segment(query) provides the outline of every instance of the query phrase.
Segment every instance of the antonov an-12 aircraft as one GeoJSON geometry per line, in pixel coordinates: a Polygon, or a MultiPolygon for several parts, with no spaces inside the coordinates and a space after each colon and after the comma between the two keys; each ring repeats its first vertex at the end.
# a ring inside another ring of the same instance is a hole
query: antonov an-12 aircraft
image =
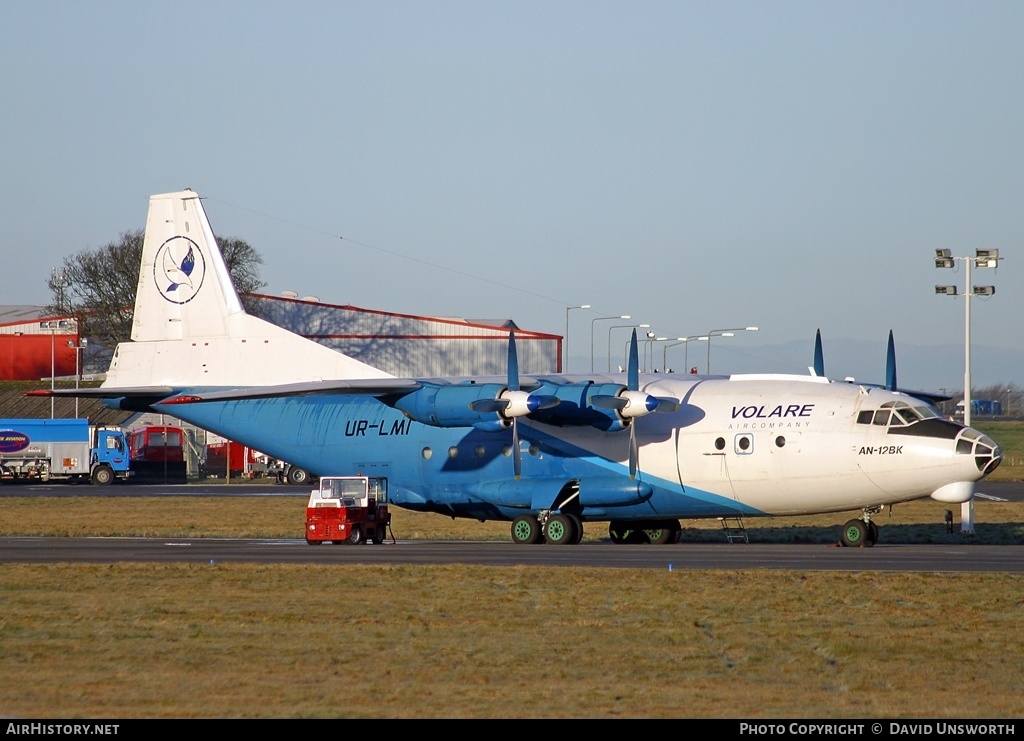
{"type": "Polygon", "coordinates": [[[499,377],[398,378],[244,312],[198,194],[189,190],[151,197],[130,343],[119,344],[100,388],[32,393],[100,396],[110,407],[165,413],[318,474],[387,476],[392,505],[461,518],[507,521],[514,543],[578,544],[586,524],[604,522],[614,543],[670,543],[680,540],[680,519],[787,516],[850,511],[860,515],[843,525],[841,540],[847,546],[872,546],[880,536],[872,517],[886,505],[928,497],[947,504],[970,501],[975,483],[998,467],[1003,453],[993,439],[942,417],[927,399],[896,389],[894,372],[885,387],[829,380],[820,371],[820,350],[809,375],[639,375],[635,333],[625,374],[519,375],[513,330],[509,338],[507,374],[499,377]],[[345,430],[374,428],[383,434],[352,436],[345,430]]]}

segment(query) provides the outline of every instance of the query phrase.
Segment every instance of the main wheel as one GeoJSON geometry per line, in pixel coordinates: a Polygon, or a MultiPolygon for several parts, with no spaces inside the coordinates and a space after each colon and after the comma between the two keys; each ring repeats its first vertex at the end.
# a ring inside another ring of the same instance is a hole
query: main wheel
{"type": "Polygon", "coordinates": [[[665,521],[658,524],[657,528],[651,528],[644,531],[647,536],[649,542],[653,544],[670,544],[678,542],[681,531],[678,521],[665,521]]]}
{"type": "Polygon", "coordinates": [[[578,544],[582,540],[584,533],[583,520],[576,514],[567,513],[566,515],[572,522],[575,534],[571,544],[578,544]]]}
{"type": "Polygon", "coordinates": [[[870,540],[869,535],[869,529],[867,523],[859,519],[855,519],[847,522],[843,527],[841,538],[842,546],[849,547],[867,547],[873,544],[870,540]]]}
{"type": "Polygon", "coordinates": [[[868,521],[868,538],[870,542],[866,545],[872,546],[879,541],[880,530],[877,524],[872,521],[868,521]]]}
{"type": "Polygon", "coordinates": [[[537,518],[533,515],[522,515],[514,519],[511,526],[511,534],[513,542],[519,544],[537,544],[543,541],[544,537],[541,527],[537,518]]]}
{"type": "Polygon", "coordinates": [[[288,471],[287,476],[287,480],[289,484],[298,486],[307,484],[310,479],[309,473],[303,469],[295,467],[291,467],[288,471]]]}
{"type": "Polygon", "coordinates": [[[622,544],[626,543],[627,536],[630,531],[624,524],[617,521],[613,521],[609,523],[609,536],[613,544],[622,544]]]}
{"type": "Polygon", "coordinates": [[[92,484],[97,485],[110,485],[114,480],[114,475],[112,469],[108,466],[104,465],[100,465],[93,471],[92,478],[92,484]]]}
{"type": "Polygon", "coordinates": [[[548,520],[544,529],[545,540],[548,544],[557,545],[566,545],[575,543],[576,533],[575,524],[570,516],[563,514],[558,514],[553,516],[548,520]]]}

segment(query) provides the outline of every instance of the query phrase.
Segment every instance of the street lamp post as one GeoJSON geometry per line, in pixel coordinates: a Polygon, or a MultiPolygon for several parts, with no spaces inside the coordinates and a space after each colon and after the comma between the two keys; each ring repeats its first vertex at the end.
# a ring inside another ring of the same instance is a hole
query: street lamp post
{"type": "Polygon", "coordinates": [[[685,344],[688,340],[688,338],[675,338],[677,341],[667,345],[663,346],[663,372],[668,372],[667,355],[667,349],[676,346],[680,344],[685,344]]]}
{"type": "Polygon", "coordinates": [[[656,333],[648,330],[644,342],[643,371],[647,372],[648,368],[647,363],[647,358],[649,352],[653,355],[653,342],[656,341],[656,333]]]}
{"type": "Polygon", "coordinates": [[[707,350],[707,372],[710,376],[710,349],[711,345],[710,338],[713,336],[717,336],[728,337],[735,336],[734,332],[745,331],[758,331],[758,327],[746,327],[742,328],[718,329],[707,332],[708,339],[707,350]]]}
{"type": "MultiPolygon", "coordinates": [[[[40,322],[40,328],[49,330],[51,337],[51,392],[55,390],[55,335],[58,328],[66,325],[66,321],[51,320],[40,322]]],[[[55,417],[54,402],[54,397],[51,393],[51,420],[55,417]]]]}
{"type": "MultiPolygon", "coordinates": [[[[688,361],[689,342],[694,341],[711,341],[708,335],[698,335],[694,336],[686,337],[686,344],[684,356],[684,367],[688,369],[689,368],[688,361]]],[[[692,372],[696,373],[696,367],[692,372]]],[[[691,371],[687,370],[688,374],[691,371]]]]}
{"type": "MultiPolygon", "coordinates": [[[[82,362],[80,362],[80,353],[84,352],[88,342],[87,338],[80,338],[78,343],[75,347],[76,359],[76,392],[79,388],[82,372],[82,362]]],[[[75,417],[79,418],[79,399],[76,395],[75,404],[75,417]]]]}
{"type": "Polygon", "coordinates": [[[591,337],[592,341],[591,350],[591,372],[594,372],[594,326],[596,321],[612,319],[631,319],[631,315],[622,315],[620,316],[611,316],[597,317],[592,320],[592,328],[591,337]]]}
{"type": "Polygon", "coordinates": [[[607,349],[608,357],[608,372],[611,373],[611,333],[613,329],[630,327],[643,328],[649,328],[650,324],[642,324],[636,325],[628,324],[626,325],[614,325],[609,328],[608,335],[608,345],[607,349]]]}
{"type": "MultiPolygon", "coordinates": [[[[935,268],[953,268],[957,260],[965,264],[965,287],[964,291],[965,307],[965,361],[964,384],[964,424],[969,427],[971,423],[971,347],[970,340],[971,318],[971,297],[976,296],[992,296],[995,292],[995,286],[973,286],[971,279],[971,267],[982,268],[997,268],[1000,258],[998,249],[977,249],[975,256],[953,257],[949,249],[935,249],[935,268]]],[[[973,498],[961,505],[961,533],[973,533],[973,498]]],[[[957,286],[943,286],[935,285],[935,294],[957,296],[957,286]]]]}
{"type": "MultiPolygon", "coordinates": [[[[63,330],[70,328],[77,330],[77,323],[73,320],[49,320],[40,322],[40,328],[49,330],[51,337],[51,392],[55,390],[55,336],[58,329],[63,330]]],[[[54,400],[55,396],[51,393],[51,419],[55,418],[54,400]]],[[[77,376],[77,350],[76,348],[76,378],[77,376]]],[[[76,417],[77,415],[77,398],[76,400],[76,417]]]]}
{"type": "Polygon", "coordinates": [[[564,341],[563,356],[563,372],[568,374],[569,344],[569,312],[574,309],[587,309],[591,308],[590,305],[583,305],[579,306],[570,306],[566,308],[566,329],[564,341]]]}

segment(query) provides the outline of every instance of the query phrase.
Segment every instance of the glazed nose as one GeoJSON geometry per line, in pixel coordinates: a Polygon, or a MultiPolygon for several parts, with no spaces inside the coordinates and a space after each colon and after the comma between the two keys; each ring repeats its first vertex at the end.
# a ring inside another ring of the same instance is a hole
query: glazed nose
{"type": "Polygon", "coordinates": [[[1002,460],[1002,452],[1000,446],[987,436],[971,428],[965,428],[956,442],[956,450],[957,454],[973,456],[976,467],[983,477],[992,473],[998,467],[1002,460]]]}

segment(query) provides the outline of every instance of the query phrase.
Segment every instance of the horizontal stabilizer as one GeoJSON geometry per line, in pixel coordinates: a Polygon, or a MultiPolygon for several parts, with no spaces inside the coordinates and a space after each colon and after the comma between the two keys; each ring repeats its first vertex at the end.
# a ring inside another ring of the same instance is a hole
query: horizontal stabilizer
{"type": "Polygon", "coordinates": [[[112,399],[114,398],[131,397],[165,398],[177,392],[171,386],[133,386],[131,387],[96,387],[72,389],[51,389],[27,391],[24,395],[31,396],[112,399]]]}

